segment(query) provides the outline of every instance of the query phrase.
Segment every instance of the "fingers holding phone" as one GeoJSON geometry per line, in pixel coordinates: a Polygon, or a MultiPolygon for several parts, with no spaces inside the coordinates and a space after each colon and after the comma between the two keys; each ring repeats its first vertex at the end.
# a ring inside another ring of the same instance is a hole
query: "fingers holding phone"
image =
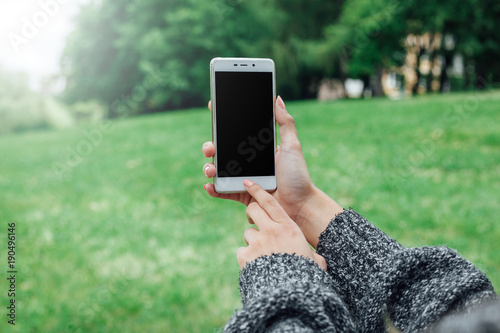
{"type": "MultiPolygon", "coordinates": [[[[251,198],[247,193],[219,193],[216,191],[213,183],[208,183],[203,186],[206,192],[212,197],[216,198],[227,199],[237,201],[246,205],[250,202],[251,198]]],[[[215,154],[215,146],[210,140],[202,145],[202,152],[206,158],[212,158],[215,154]]],[[[214,164],[210,162],[204,164],[203,168],[203,172],[206,178],[211,178],[215,177],[216,173],[216,169],[214,164]]]]}
{"type": "MultiPolygon", "coordinates": [[[[207,158],[211,158],[214,156],[215,152],[215,148],[212,142],[205,142],[202,147],[202,151],[205,157],[207,158]]],[[[214,178],[216,174],[216,170],[214,164],[209,162],[210,163],[206,163],[203,167],[203,171],[204,175],[208,178],[214,178]]]]}

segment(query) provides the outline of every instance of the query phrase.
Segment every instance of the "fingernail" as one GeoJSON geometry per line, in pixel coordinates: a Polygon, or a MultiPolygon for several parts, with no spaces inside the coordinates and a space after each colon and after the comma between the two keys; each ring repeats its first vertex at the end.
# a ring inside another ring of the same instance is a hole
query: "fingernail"
{"type": "Polygon", "coordinates": [[[209,169],[209,166],[205,166],[204,171],[204,172],[206,176],[209,169]]]}
{"type": "Polygon", "coordinates": [[[280,107],[281,108],[285,110],[286,110],[286,107],[284,102],[282,98],[280,98],[282,97],[278,95],[277,100],[278,104],[280,107]]]}
{"type": "Polygon", "coordinates": [[[254,183],[251,181],[247,179],[246,178],[243,182],[243,184],[247,187],[249,187],[253,185],[254,183]]]}

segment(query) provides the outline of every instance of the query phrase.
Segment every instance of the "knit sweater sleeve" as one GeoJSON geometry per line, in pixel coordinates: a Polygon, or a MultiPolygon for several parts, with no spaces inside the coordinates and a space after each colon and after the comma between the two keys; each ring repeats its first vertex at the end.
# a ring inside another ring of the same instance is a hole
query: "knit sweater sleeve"
{"type": "Polygon", "coordinates": [[[332,282],[330,276],[311,260],[297,255],[283,254],[273,254],[275,255],[261,257],[247,264],[240,275],[240,290],[244,307],[234,315],[225,327],[224,332],[354,332],[355,328],[346,306],[332,288],[332,282]]]}
{"type": "Polygon", "coordinates": [[[406,248],[392,239],[351,209],[345,211],[333,219],[320,237],[317,252],[327,260],[328,272],[333,279],[334,288],[346,304],[354,320],[360,331],[369,332],[384,331],[384,317],[388,317],[397,328],[405,332],[417,332],[428,327],[448,313],[474,307],[484,301],[496,297],[490,281],[474,265],[462,258],[453,250],[443,247],[406,248]]]}

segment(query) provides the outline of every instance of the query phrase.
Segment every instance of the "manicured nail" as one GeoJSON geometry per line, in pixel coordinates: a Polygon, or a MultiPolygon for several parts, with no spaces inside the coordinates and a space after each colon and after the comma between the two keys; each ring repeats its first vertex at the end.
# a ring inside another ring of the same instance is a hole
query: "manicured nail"
{"type": "Polygon", "coordinates": [[[243,184],[247,187],[249,187],[253,185],[254,183],[251,181],[247,179],[246,178],[243,182],[243,184]]]}
{"type": "Polygon", "coordinates": [[[205,166],[204,171],[205,175],[209,175],[207,173],[209,169],[209,166],[205,166]]]}
{"type": "Polygon", "coordinates": [[[280,98],[282,97],[278,95],[277,100],[278,104],[280,107],[281,108],[285,110],[286,110],[286,107],[284,102],[282,98],[280,98]]]}

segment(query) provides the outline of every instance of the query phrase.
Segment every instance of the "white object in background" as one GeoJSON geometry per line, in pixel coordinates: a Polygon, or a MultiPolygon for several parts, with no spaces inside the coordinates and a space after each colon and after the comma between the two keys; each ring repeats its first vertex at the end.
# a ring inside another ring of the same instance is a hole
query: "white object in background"
{"type": "Polygon", "coordinates": [[[452,69],[452,75],[456,77],[463,77],[464,73],[464,60],[463,56],[459,53],[458,53],[453,56],[452,69]]]}
{"type": "Polygon", "coordinates": [[[356,79],[351,79],[347,78],[344,84],[346,92],[348,97],[351,98],[359,98],[362,96],[364,89],[364,84],[362,80],[356,79]]]}

